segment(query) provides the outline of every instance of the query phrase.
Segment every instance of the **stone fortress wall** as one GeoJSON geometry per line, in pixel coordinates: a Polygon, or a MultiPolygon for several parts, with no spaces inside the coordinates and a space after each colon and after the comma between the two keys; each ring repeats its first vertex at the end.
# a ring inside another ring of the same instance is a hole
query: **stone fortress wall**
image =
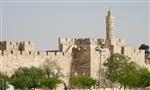
{"type": "MultiPolygon", "coordinates": [[[[0,42],[0,65],[2,65],[1,67],[1,71],[9,75],[12,75],[15,71],[16,70],[20,67],[29,67],[33,66],[38,67],[42,67],[43,63],[47,60],[49,60],[56,61],[57,63],[60,67],[63,72],[63,74],[68,76],[70,73],[70,69],[71,55],[70,53],[66,53],[58,51],[37,51],[33,48],[36,48],[33,46],[34,44],[33,42],[4,42],[0,42]],[[23,43],[23,45],[21,44],[23,43]]],[[[68,79],[62,78],[65,79],[65,82],[68,83],[68,79]]]]}
{"type": "Polygon", "coordinates": [[[70,76],[79,75],[89,76],[93,78],[98,79],[99,73],[99,67],[100,65],[103,69],[104,68],[102,64],[110,55],[114,53],[118,53],[123,54],[127,56],[133,61],[142,66],[144,66],[150,68],[150,66],[145,64],[145,55],[144,50],[136,50],[129,47],[125,45],[125,41],[123,39],[119,39],[115,38],[114,33],[115,19],[112,15],[112,13],[109,9],[108,14],[106,20],[106,39],[92,38],[59,38],[59,49],[55,51],[36,51],[34,43],[30,41],[22,42],[9,42],[4,41],[0,42],[0,59],[1,71],[9,75],[11,75],[17,68],[22,67],[29,67],[33,66],[37,67],[42,66],[45,60],[52,60],[56,61],[59,66],[61,67],[63,72],[66,77],[63,78],[65,78],[65,82],[68,82],[70,76]],[[99,48],[103,48],[105,51],[102,52],[96,51],[97,46],[99,48]]]}
{"type": "MultiPolygon", "coordinates": [[[[1,47],[0,45],[1,50],[0,53],[1,59],[3,63],[2,68],[6,73],[11,74],[19,67],[28,66],[41,66],[43,62],[47,59],[52,60],[56,60],[63,69],[68,69],[64,71],[67,73],[70,73],[71,63],[72,59],[73,61],[73,56],[71,55],[75,52],[73,52],[73,48],[80,49],[86,49],[86,52],[88,52],[90,67],[91,72],[90,76],[92,76],[97,77],[95,72],[99,70],[98,69],[100,57],[101,56],[102,60],[102,62],[112,54],[110,53],[119,53],[127,55],[129,57],[134,61],[142,66],[144,65],[145,67],[144,58],[145,58],[144,51],[142,50],[136,50],[129,47],[126,47],[123,40],[119,39],[115,40],[115,39],[112,40],[111,47],[110,49],[105,47],[105,41],[104,39],[90,38],[59,38],[59,50],[55,51],[37,51],[33,48],[35,48],[33,45],[35,44],[32,42],[23,42],[26,44],[21,46],[23,46],[21,50],[20,48],[20,44],[22,44],[22,42],[0,42],[1,47]],[[106,49],[105,52],[102,52],[102,56],[98,51],[95,50],[96,47],[103,47],[106,49]],[[27,47],[32,47],[30,48],[25,48],[27,47]]],[[[81,52],[79,49],[77,53],[81,52]]],[[[82,56],[78,57],[79,58],[82,56]]]]}

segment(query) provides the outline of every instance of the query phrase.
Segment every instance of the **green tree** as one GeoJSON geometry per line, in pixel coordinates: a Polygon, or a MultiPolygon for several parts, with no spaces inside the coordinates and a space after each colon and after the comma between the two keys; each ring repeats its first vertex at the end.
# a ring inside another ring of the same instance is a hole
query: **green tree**
{"type": "Polygon", "coordinates": [[[139,87],[144,88],[150,86],[150,71],[149,73],[148,69],[143,68],[139,66],[135,63],[131,61],[129,61],[128,57],[125,56],[120,54],[114,54],[108,58],[104,64],[104,65],[106,68],[106,77],[111,81],[114,83],[120,83],[121,88],[123,85],[124,89],[127,87],[135,87],[133,88],[139,87]]]}
{"type": "Polygon", "coordinates": [[[40,80],[42,86],[45,88],[54,89],[56,89],[57,85],[61,83],[61,80],[57,77],[45,77],[41,78],[41,82],[40,80]]]}
{"type": "Polygon", "coordinates": [[[20,67],[22,68],[17,69],[13,76],[12,77],[11,84],[15,86],[16,84],[17,86],[17,88],[35,88],[33,89],[40,87],[41,87],[40,80],[43,76],[44,78],[46,74],[41,68],[32,67],[30,68],[24,67],[20,67]],[[23,84],[25,85],[18,84],[18,82],[22,82],[20,81],[25,82],[23,84]],[[26,82],[31,82],[28,84],[26,84],[26,82]]]}
{"type": "Polygon", "coordinates": [[[136,87],[137,86],[138,76],[139,78],[138,73],[137,67],[138,67],[136,63],[132,62],[131,62],[127,65],[127,67],[121,69],[123,70],[120,70],[120,73],[116,79],[117,82],[121,84],[121,87],[124,86],[124,90],[127,86],[132,87],[136,87]]]}
{"type": "Polygon", "coordinates": [[[24,76],[20,77],[14,78],[11,80],[11,84],[14,85],[16,89],[26,90],[32,83],[32,79],[27,76],[24,76]]]}
{"type": "Polygon", "coordinates": [[[136,83],[134,82],[137,82],[138,78],[137,72],[139,71],[137,71],[138,65],[136,63],[129,61],[129,58],[124,55],[120,54],[114,54],[112,55],[108,58],[104,64],[104,65],[106,68],[106,78],[113,82],[114,83],[120,83],[120,87],[121,89],[123,85],[124,89],[125,90],[127,86],[134,87],[136,87],[136,83]]]}
{"type": "Polygon", "coordinates": [[[121,54],[113,54],[104,62],[104,66],[106,67],[106,78],[113,82],[114,84],[116,82],[118,77],[121,73],[121,71],[129,65],[129,62],[128,57],[125,56],[121,54]]]}
{"type": "Polygon", "coordinates": [[[11,84],[13,85],[18,89],[24,90],[26,89],[35,88],[33,89],[41,87],[52,89],[55,89],[60,82],[61,84],[61,80],[56,76],[55,78],[55,76],[51,77],[48,77],[45,71],[46,70],[44,70],[40,68],[32,67],[30,68],[24,67],[20,68],[18,68],[12,77],[11,84]]]}
{"type": "Polygon", "coordinates": [[[138,76],[139,74],[139,78],[137,82],[137,87],[145,88],[150,86],[150,73],[148,69],[146,68],[141,68],[140,70],[139,68],[138,76]]]}
{"type": "Polygon", "coordinates": [[[142,45],[138,48],[141,50],[145,50],[145,53],[150,53],[149,49],[149,45],[144,44],[140,44],[142,45]]]}
{"type": "Polygon", "coordinates": [[[0,73],[0,88],[1,90],[5,90],[9,87],[8,86],[7,82],[9,81],[9,77],[5,74],[4,75],[1,71],[0,73]]]}
{"type": "Polygon", "coordinates": [[[89,77],[82,76],[78,76],[76,77],[72,77],[70,78],[70,82],[73,88],[84,88],[84,89],[88,88],[89,89],[96,84],[96,80],[93,79],[89,77]]]}

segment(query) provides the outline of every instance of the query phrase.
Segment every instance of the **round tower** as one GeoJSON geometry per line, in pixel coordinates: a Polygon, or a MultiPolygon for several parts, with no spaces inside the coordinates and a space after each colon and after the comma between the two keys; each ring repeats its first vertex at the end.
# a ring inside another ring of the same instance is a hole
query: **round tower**
{"type": "Polygon", "coordinates": [[[108,14],[106,17],[106,39],[114,39],[115,37],[114,38],[115,25],[115,17],[112,16],[112,12],[111,9],[109,9],[108,14]]]}

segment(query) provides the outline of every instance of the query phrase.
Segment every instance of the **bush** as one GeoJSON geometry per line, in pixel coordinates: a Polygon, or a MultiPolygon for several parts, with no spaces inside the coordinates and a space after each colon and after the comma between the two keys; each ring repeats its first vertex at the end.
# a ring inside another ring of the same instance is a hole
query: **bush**
{"type": "Polygon", "coordinates": [[[62,82],[61,81],[58,77],[43,77],[40,82],[41,82],[41,85],[45,87],[44,88],[46,87],[50,89],[56,89],[57,85],[62,82]]]}
{"type": "Polygon", "coordinates": [[[6,89],[4,90],[6,90],[7,87],[8,89],[7,81],[9,81],[9,77],[1,72],[0,73],[0,90],[6,89]]]}
{"type": "Polygon", "coordinates": [[[71,77],[70,79],[70,82],[74,89],[75,88],[88,88],[89,89],[96,84],[96,80],[93,79],[89,77],[79,76],[75,77],[71,77]]]}
{"type": "Polygon", "coordinates": [[[13,85],[18,89],[33,88],[41,87],[40,82],[40,78],[44,77],[46,74],[42,69],[34,67],[29,68],[25,67],[24,67],[17,69],[17,70],[12,76],[11,84],[13,85]]]}
{"type": "Polygon", "coordinates": [[[60,81],[59,78],[54,76],[52,77],[48,77],[44,70],[39,68],[33,67],[30,68],[24,67],[20,68],[13,74],[13,75],[11,79],[12,79],[11,82],[11,84],[15,86],[16,89],[22,89],[20,90],[35,88],[33,89],[37,88],[46,87],[50,89],[52,89],[56,88],[59,83],[61,83],[61,79],[60,81]]]}

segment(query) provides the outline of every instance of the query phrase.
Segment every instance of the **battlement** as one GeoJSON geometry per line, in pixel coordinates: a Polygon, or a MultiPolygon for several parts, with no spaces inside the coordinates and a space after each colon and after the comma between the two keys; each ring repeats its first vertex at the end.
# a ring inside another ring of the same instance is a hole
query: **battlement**
{"type": "Polygon", "coordinates": [[[28,41],[24,41],[20,43],[19,49],[22,51],[34,51],[35,49],[35,47],[34,42],[28,41]]]}
{"type": "Polygon", "coordinates": [[[145,51],[144,50],[134,49],[133,49],[129,47],[124,47],[124,50],[125,54],[132,56],[133,54],[136,55],[144,55],[145,53],[145,51]]]}
{"type": "Polygon", "coordinates": [[[110,45],[111,44],[111,45],[120,46],[125,46],[125,43],[123,39],[119,38],[117,39],[106,39],[106,44],[110,45]],[[111,42],[112,43],[110,43],[110,42],[111,42]]]}
{"type": "Polygon", "coordinates": [[[105,44],[105,40],[103,39],[98,39],[98,43],[99,45],[104,44],[105,44]]]}
{"type": "Polygon", "coordinates": [[[76,39],[75,43],[78,45],[82,44],[80,45],[89,44],[94,44],[99,45],[104,44],[105,40],[104,42],[104,39],[90,38],[78,38],[79,39],[76,39]]]}
{"type": "Polygon", "coordinates": [[[136,49],[132,49],[132,52],[138,55],[138,54],[142,54],[146,52],[143,50],[136,49]]]}
{"type": "Polygon", "coordinates": [[[0,41],[0,50],[6,50],[6,41],[0,41]]]}
{"type": "Polygon", "coordinates": [[[7,41],[4,41],[0,42],[0,50],[18,50],[19,44],[21,42],[17,42],[7,41]]]}
{"type": "Polygon", "coordinates": [[[82,44],[90,44],[90,38],[79,38],[75,40],[75,42],[77,45],[82,44]]]}
{"type": "Polygon", "coordinates": [[[77,45],[82,44],[104,44],[105,40],[104,42],[104,39],[90,38],[59,38],[59,44],[65,44],[63,45],[68,44],[76,45],[75,44],[77,45]]]}
{"type": "Polygon", "coordinates": [[[8,56],[10,55],[14,56],[12,55],[17,56],[35,56],[33,57],[38,56],[63,56],[68,55],[68,54],[61,52],[49,52],[45,51],[47,52],[41,51],[23,51],[9,50],[10,51],[6,50],[0,50],[0,56],[8,56]]]}
{"type": "Polygon", "coordinates": [[[115,40],[117,41],[115,42],[120,43],[124,43],[124,40],[120,38],[119,38],[115,40]]]}
{"type": "Polygon", "coordinates": [[[59,44],[74,44],[75,40],[74,38],[59,38],[59,44]]]}
{"type": "Polygon", "coordinates": [[[34,48],[34,43],[30,41],[17,42],[9,41],[1,41],[0,44],[0,50],[15,50],[24,51],[28,51],[32,50],[33,52],[34,48]]]}

